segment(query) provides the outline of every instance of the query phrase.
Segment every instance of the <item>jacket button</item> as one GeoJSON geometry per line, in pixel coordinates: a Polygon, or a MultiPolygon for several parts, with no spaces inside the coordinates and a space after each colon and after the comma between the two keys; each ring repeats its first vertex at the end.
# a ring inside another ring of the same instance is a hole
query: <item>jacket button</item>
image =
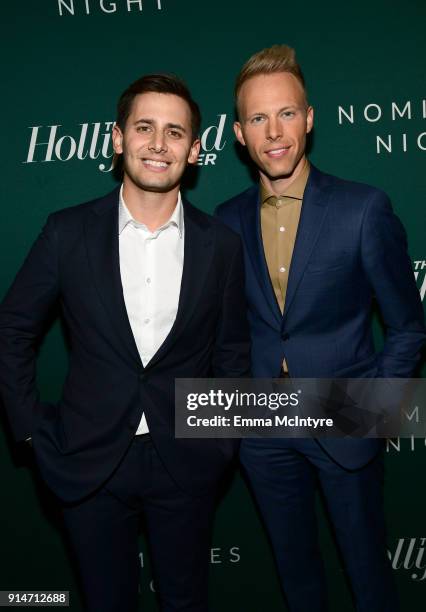
{"type": "Polygon", "coordinates": [[[289,335],[288,333],[282,333],[281,337],[283,341],[284,341],[288,340],[290,336],[289,335]]]}

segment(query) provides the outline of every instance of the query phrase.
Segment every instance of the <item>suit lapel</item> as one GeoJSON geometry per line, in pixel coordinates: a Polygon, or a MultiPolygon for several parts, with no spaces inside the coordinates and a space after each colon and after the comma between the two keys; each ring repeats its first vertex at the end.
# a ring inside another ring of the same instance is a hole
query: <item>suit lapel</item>
{"type": "Polygon", "coordinates": [[[166,339],[147,365],[147,369],[153,367],[172,347],[190,320],[202,295],[202,291],[206,281],[209,277],[209,271],[213,253],[213,240],[211,227],[202,213],[183,199],[184,213],[184,262],[177,314],[175,321],[166,339]]]}
{"type": "Polygon", "coordinates": [[[87,249],[89,262],[95,284],[103,305],[109,316],[112,326],[120,340],[123,350],[136,366],[140,368],[142,365],[127,314],[122,287],[119,262],[118,209],[119,189],[115,189],[112,193],[97,201],[87,219],[85,228],[87,249]]]}
{"type": "Polygon", "coordinates": [[[244,199],[244,203],[240,209],[240,216],[244,239],[256,276],[259,280],[270,314],[276,325],[280,325],[282,316],[273,288],[270,278],[263,246],[261,231],[260,212],[260,204],[259,187],[251,190],[249,197],[244,199]]]}
{"type": "Polygon", "coordinates": [[[285,303],[284,318],[290,309],[303,274],[321,230],[323,222],[327,213],[330,194],[330,189],[327,183],[325,176],[312,165],[303,200],[303,204],[292,257],[285,303]]]}

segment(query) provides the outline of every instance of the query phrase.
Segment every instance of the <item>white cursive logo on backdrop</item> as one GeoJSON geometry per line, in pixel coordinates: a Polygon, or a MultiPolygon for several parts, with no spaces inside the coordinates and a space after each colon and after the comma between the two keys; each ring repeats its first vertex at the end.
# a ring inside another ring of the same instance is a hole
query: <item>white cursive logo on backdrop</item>
{"type": "Polygon", "coordinates": [[[398,539],[396,547],[394,551],[388,550],[388,556],[391,562],[392,568],[397,571],[407,570],[411,579],[417,582],[423,582],[426,578],[426,559],[425,552],[426,538],[422,537],[404,537],[398,539]]]}
{"type": "Polygon", "coordinates": [[[423,302],[426,292],[426,260],[414,260],[414,273],[420,293],[423,302]]]}
{"type": "MultiPolygon", "coordinates": [[[[24,163],[52,162],[57,161],[65,162],[75,159],[82,161],[87,159],[94,160],[99,160],[98,169],[102,172],[110,172],[112,168],[113,153],[111,136],[114,122],[108,121],[104,122],[81,123],[70,131],[60,124],[44,126],[29,126],[31,132],[27,155],[24,163]]],[[[224,148],[226,144],[224,137],[227,115],[219,114],[215,123],[207,127],[201,134],[201,151],[196,165],[204,166],[215,165],[219,154],[224,148]]]]}

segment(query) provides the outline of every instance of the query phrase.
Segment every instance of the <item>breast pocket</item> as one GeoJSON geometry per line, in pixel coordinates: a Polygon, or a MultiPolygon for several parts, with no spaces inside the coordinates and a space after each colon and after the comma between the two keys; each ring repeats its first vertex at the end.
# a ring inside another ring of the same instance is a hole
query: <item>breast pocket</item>
{"type": "Polygon", "coordinates": [[[350,264],[350,253],[346,251],[332,252],[318,256],[313,255],[306,269],[306,273],[311,274],[331,273],[346,270],[350,264]]]}

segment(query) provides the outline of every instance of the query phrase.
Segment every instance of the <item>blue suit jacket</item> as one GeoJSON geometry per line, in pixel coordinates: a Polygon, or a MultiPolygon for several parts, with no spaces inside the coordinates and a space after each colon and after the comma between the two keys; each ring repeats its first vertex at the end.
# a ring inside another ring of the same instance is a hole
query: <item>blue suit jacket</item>
{"type": "Polygon", "coordinates": [[[179,377],[236,377],[249,375],[249,332],[245,318],[244,273],[241,243],[237,236],[217,220],[184,202],[185,241],[183,274],[177,316],[169,335],[145,368],[142,364],[126,312],[119,267],[118,216],[118,189],[103,198],[53,213],[29,254],[0,308],[0,389],[13,431],[18,441],[31,435],[39,467],[45,480],[56,494],[65,501],[75,501],[94,491],[110,476],[130,444],[144,410],[153,441],[165,465],[177,483],[191,494],[200,495],[216,484],[236,448],[230,440],[174,439],[174,380],[179,377]],[[35,380],[35,343],[42,333],[50,309],[58,302],[70,340],[69,369],[59,404],[40,403],[35,380]]]}
{"type": "MultiPolygon", "coordinates": [[[[246,273],[246,286],[252,342],[252,370],[255,377],[278,377],[284,356],[292,377],[410,377],[413,373],[425,335],[423,311],[406,246],[406,235],[401,223],[393,213],[387,196],[379,190],[369,186],[339,179],[311,167],[303,204],[289,275],[284,314],[280,311],[269,276],[261,238],[259,189],[256,185],[219,206],[215,212],[225,223],[241,235],[244,245],[246,273]],[[371,313],[374,300],[378,303],[387,330],[383,350],[377,354],[373,343],[371,313]]],[[[322,440],[321,445],[333,458],[347,468],[357,468],[369,461],[379,449],[378,440],[322,440]]]]}

